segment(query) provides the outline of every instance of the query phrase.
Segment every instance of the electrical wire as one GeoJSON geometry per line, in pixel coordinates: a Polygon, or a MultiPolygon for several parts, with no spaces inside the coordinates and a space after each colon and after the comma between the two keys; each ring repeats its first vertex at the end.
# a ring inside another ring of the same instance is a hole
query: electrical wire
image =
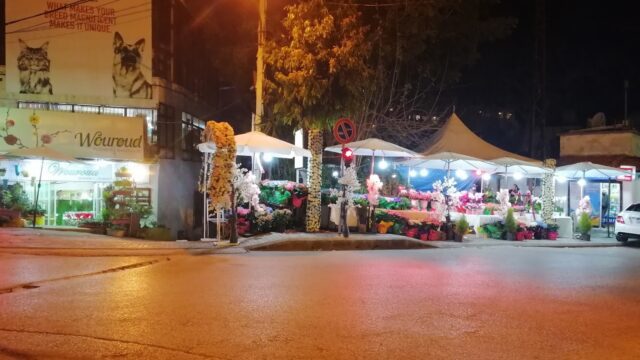
{"type": "Polygon", "coordinates": [[[10,22],[5,22],[5,26],[11,25],[20,22],[37,17],[42,16],[58,11],[65,9],[69,7],[80,5],[95,0],[79,0],[72,3],[66,4],[57,8],[49,10],[22,18],[16,20],[8,21],[10,22]]]}

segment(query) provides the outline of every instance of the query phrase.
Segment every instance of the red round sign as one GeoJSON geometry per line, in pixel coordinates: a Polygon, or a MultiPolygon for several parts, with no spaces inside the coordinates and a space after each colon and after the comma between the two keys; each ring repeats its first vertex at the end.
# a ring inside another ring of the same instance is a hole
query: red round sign
{"type": "Polygon", "coordinates": [[[350,119],[346,118],[340,118],[336,123],[333,128],[333,134],[335,138],[339,143],[344,144],[351,142],[355,139],[356,135],[356,129],[354,123],[350,119]]]}

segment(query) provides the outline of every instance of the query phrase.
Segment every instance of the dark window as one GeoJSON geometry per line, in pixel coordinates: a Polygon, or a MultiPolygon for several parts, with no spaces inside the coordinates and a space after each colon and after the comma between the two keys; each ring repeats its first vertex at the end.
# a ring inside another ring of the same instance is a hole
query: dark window
{"type": "Polygon", "coordinates": [[[175,109],[171,106],[160,102],[158,109],[157,129],[158,128],[157,140],[159,155],[160,158],[175,159],[175,148],[174,144],[175,134],[175,109]]]}

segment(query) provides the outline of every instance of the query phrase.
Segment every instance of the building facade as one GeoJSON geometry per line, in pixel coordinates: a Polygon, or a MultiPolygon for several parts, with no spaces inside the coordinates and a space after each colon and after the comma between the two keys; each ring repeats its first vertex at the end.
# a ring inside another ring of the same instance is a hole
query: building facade
{"type": "MultiPolygon", "coordinates": [[[[217,90],[216,76],[210,71],[211,57],[202,33],[190,25],[194,17],[183,2],[174,0],[78,1],[70,3],[40,0],[25,2],[2,1],[4,20],[3,64],[0,68],[0,108],[3,112],[4,141],[0,141],[0,153],[11,152],[14,148],[39,146],[47,139],[46,146],[66,152],[85,161],[77,164],[64,164],[54,161],[44,161],[42,196],[38,203],[47,209],[46,225],[69,225],[63,220],[78,212],[89,212],[98,218],[101,205],[101,189],[112,181],[114,170],[124,166],[137,170],[137,185],[150,189],[152,206],[157,222],[171,228],[174,237],[197,238],[201,206],[196,192],[201,158],[196,148],[206,121],[214,113],[217,90]],[[9,119],[13,125],[11,131],[23,131],[20,145],[7,132],[9,119]],[[38,129],[29,121],[37,114],[38,129]],[[131,147],[132,141],[140,138],[140,147],[131,147]],[[122,150],[129,137],[128,151],[122,150]],[[66,203],[76,201],[75,208],[66,203]]],[[[32,160],[5,160],[4,168],[9,168],[7,182],[22,181],[29,193],[37,167],[32,160]]]]}

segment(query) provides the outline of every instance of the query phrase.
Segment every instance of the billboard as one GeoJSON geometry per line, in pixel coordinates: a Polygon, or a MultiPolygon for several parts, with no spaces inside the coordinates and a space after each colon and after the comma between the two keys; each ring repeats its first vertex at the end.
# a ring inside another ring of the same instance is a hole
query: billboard
{"type": "Polygon", "coordinates": [[[123,117],[81,113],[77,113],[50,111],[35,111],[27,109],[14,109],[0,108],[3,119],[0,119],[0,154],[7,153],[20,149],[40,147],[48,147],[77,158],[106,159],[140,161],[144,160],[145,132],[145,119],[141,117],[123,117]]]}
{"type": "Polygon", "coordinates": [[[12,93],[55,95],[89,95],[105,97],[152,99],[151,72],[152,51],[151,34],[151,0],[100,0],[67,2],[42,0],[16,1],[6,1],[6,91],[12,93]]]}

